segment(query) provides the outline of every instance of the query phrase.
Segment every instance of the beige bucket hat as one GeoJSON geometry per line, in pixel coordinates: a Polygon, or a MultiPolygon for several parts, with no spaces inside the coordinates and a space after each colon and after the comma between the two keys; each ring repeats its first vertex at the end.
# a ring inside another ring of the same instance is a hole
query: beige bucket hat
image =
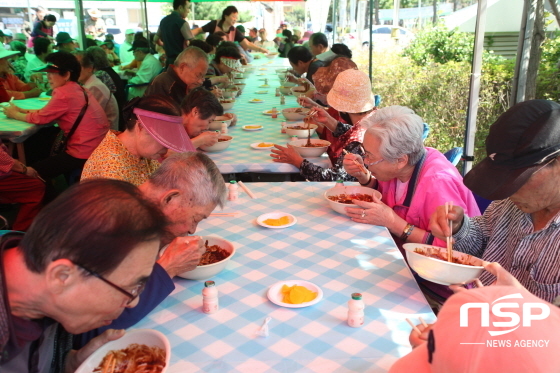
{"type": "Polygon", "coordinates": [[[339,73],[327,97],[328,104],[336,110],[340,112],[353,113],[360,113],[368,111],[374,108],[375,104],[375,100],[370,81],[368,75],[358,70],[351,69],[339,73]]]}

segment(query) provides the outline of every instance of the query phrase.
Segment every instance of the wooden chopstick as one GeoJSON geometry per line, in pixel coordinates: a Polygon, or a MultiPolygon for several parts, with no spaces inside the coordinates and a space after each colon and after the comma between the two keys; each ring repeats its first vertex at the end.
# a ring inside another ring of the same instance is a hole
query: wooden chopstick
{"type": "Polygon", "coordinates": [[[257,198],[247,186],[241,181],[239,181],[238,184],[252,199],[256,199],[257,198]]]}
{"type": "Polygon", "coordinates": [[[410,319],[406,318],[405,319],[407,322],[413,329],[415,331],[420,335],[421,333],[419,329],[418,330],[417,326],[412,323],[410,319]]]}
{"type": "MultiPolygon", "coordinates": [[[[355,159],[353,159],[353,163],[359,168],[361,172],[367,174],[368,172],[365,167],[361,164],[355,159]]],[[[342,150],[345,155],[350,153],[347,152],[346,149],[344,149],[342,150]]]]}
{"type": "MultiPolygon", "coordinates": [[[[447,249],[448,262],[452,262],[453,254],[452,255],[453,250],[452,241],[452,224],[451,220],[448,219],[448,223],[450,231],[450,236],[446,237],[447,249]]],[[[453,203],[451,202],[446,202],[445,205],[446,216],[447,216],[453,207],[453,203]]]]}

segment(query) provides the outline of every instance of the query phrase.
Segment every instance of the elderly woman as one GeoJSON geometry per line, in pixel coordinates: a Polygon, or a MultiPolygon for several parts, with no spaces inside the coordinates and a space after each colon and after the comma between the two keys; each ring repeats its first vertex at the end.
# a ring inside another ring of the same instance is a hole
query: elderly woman
{"type": "Polygon", "coordinates": [[[12,73],[12,69],[10,65],[9,58],[20,53],[17,51],[8,51],[0,44],[0,84],[2,84],[7,91],[9,95],[15,99],[21,99],[37,97],[42,93],[41,89],[37,88],[36,83],[23,83],[18,77],[12,73]]]}
{"type": "MultiPolygon", "coordinates": [[[[474,217],[458,202],[448,215],[441,206],[433,217],[430,227],[435,235],[442,238],[452,234],[455,241],[454,249],[473,255],[487,261],[498,262],[518,280],[528,291],[549,302],[560,304],[560,192],[558,186],[560,182],[560,103],[544,100],[531,100],[517,104],[502,114],[490,128],[486,143],[487,157],[478,164],[465,176],[464,183],[474,192],[482,197],[493,201],[482,216],[474,217]],[[453,222],[452,233],[448,227],[447,218],[453,222]]],[[[489,286],[496,278],[484,272],[480,277],[482,283],[489,286]]]]}
{"type": "Polygon", "coordinates": [[[159,167],[160,162],[169,149],[178,152],[183,152],[194,149],[186,133],[182,127],[181,113],[171,98],[164,96],[154,95],[132,100],[126,108],[123,114],[126,122],[126,128],[125,132],[109,131],[101,143],[95,150],[85,165],[81,180],[85,180],[93,178],[109,178],[127,181],[135,185],[141,185],[159,167]]]}
{"type": "MultiPolygon", "coordinates": [[[[453,165],[436,149],[424,147],[422,138],[423,130],[423,120],[409,108],[398,106],[391,106],[380,109],[361,123],[367,128],[363,143],[365,154],[364,158],[353,154],[345,155],[344,164],[346,171],[357,179],[362,186],[374,188],[381,192],[382,198],[371,203],[355,201],[362,209],[347,209],[348,215],[355,222],[382,226],[386,227],[396,239],[398,245],[405,242],[430,243],[445,247],[445,242],[433,237],[429,228],[430,217],[436,210],[437,206],[450,202],[464,209],[469,216],[478,216],[480,212],[473,195],[463,184],[461,176],[453,165]],[[357,166],[354,161],[367,167],[366,172],[357,166]]],[[[433,299],[440,302],[451,294],[446,288],[419,279],[424,291],[432,290],[434,294],[428,293],[433,299]]]]}
{"type": "Polygon", "coordinates": [[[277,44],[272,41],[268,40],[267,33],[266,29],[262,28],[259,31],[259,36],[260,40],[255,42],[256,45],[263,48],[270,50],[274,49],[278,46],[275,45],[277,44]]]}
{"type": "Polygon", "coordinates": [[[109,129],[109,125],[104,111],[92,95],[78,84],[81,69],[76,57],[69,53],[61,51],[48,55],[46,59],[47,66],[40,71],[47,71],[49,84],[53,90],[52,98],[43,109],[35,110],[22,109],[12,104],[3,109],[7,117],[38,125],[45,125],[56,122],[67,138],[67,145],[64,150],[32,165],[43,179],[49,179],[82,168],[88,158],[101,141],[109,129]]]}
{"type": "Polygon", "coordinates": [[[93,61],[90,55],[83,51],[75,51],[74,54],[80,63],[81,67],[80,76],[78,80],[83,86],[85,88],[89,90],[98,102],[105,112],[112,130],[117,130],[119,123],[119,112],[117,100],[113,94],[105,84],[98,78],[94,74],[95,71],[93,61]]]}
{"type": "Polygon", "coordinates": [[[1,372],[74,372],[87,357],[103,344],[123,336],[123,331],[110,330],[79,351],[71,350],[72,334],[78,334],[109,324],[127,308],[135,307],[154,266],[166,221],[160,209],[146,199],[136,187],[120,181],[101,180],[74,186],[40,212],[27,234],[10,233],[3,236],[0,245],[2,256],[0,263],[0,274],[3,284],[0,288],[0,368],[1,372]]]}
{"type": "MultiPolygon", "coordinates": [[[[365,130],[360,124],[363,120],[375,110],[374,99],[369,78],[366,74],[352,68],[350,64],[340,64],[342,69],[348,69],[338,74],[332,89],[328,93],[328,100],[333,109],[341,113],[347,123],[340,122],[331,117],[323,108],[317,107],[318,113],[313,119],[319,126],[318,131],[323,139],[330,141],[331,145],[327,151],[334,167],[325,168],[315,165],[302,157],[290,146],[284,147],[276,144],[271,154],[275,162],[288,163],[297,167],[304,178],[311,181],[355,180],[354,176],[347,173],[343,166],[344,155],[343,150],[363,156],[363,149],[361,145],[365,130]]],[[[339,73],[338,69],[332,73],[339,73]]],[[[343,57],[337,60],[343,61],[343,57]]]]}
{"type": "Polygon", "coordinates": [[[225,46],[223,47],[221,46],[217,48],[216,53],[214,59],[210,62],[207,74],[212,75],[218,76],[222,76],[234,71],[238,71],[242,68],[240,60],[241,60],[241,55],[239,51],[236,47],[225,46]]]}

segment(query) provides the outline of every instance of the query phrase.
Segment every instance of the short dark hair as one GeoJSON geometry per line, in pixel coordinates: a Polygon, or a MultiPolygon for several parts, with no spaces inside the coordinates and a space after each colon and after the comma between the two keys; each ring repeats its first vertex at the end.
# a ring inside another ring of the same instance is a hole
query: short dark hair
{"type": "Polygon", "coordinates": [[[236,7],[232,5],[230,5],[223,10],[222,15],[221,22],[225,21],[225,17],[230,15],[233,13],[238,13],[238,11],[236,7]]]}
{"type": "Polygon", "coordinates": [[[191,0],[173,0],[173,9],[175,10],[184,5],[187,5],[185,4],[191,0]]]}
{"type": "Polygon", "coordinates": [[[122,114],[125,121],[126,129],[131,131],[136,125],[137,117],[133,112],[134,108],[138,108],[149,111],[174,116],[180,116],[181,112],[179,108],[171,97],[163,95],[150,95],[148,96],[138,97],[131,100],[128,103],[122,110],[122,114]]]}
{"type": "Polygon", "coordinates": [[[309,44],[312,45],[319,45],[319,44],[325,47],[328,47],[328,41],[326,35],[322,33],[315,33],[311,35],[309,39],[309,44]]]}
{"type": "Polygon", "coordinates": [[[211,34],[210,33],[206,39],[206,43],[207,43],[211,46],[216,47],[223,41],[223,37],[227,35],[224,32],[220,31],[211,34]]]}
{"type": "Polygon", "coordinates": [[[282,35],[287,38],[291,39],[292,35],[292,32],[290,30],[286,29],[282,31],[282,35]]]}
{"type": "Polygon", "coordinates": [[[95,47],[99,46],[98,45],[97,41],[93,39],[87,38],[86,38],[85,42],[86,48],[95,47]]]}
{"type": "Polygon", "coordinates": [[[188,114],[195,108],[197,108],[199,112],[199,117],[204,120],[213,115],[219,116],[223,115],[223,107],[213,93],[210,92],[203,87],[198,87],[190,92],[181,102],[181,110],[183,114],[188,114]]]}
{"type": "Polygon", "coordinates": [[[48,14],[43,18],[43,22],[44,21],[56,22],[57,20],[56,16],[52,14],[48,14]]]}
{"type": "Polygon", "coordinates": [[[146,199],[138,188],[128,182],[105,179],[97,179],[74,185],[45,207],[38,215],[21,242],[20,246],[27,268],[34,273],[42,273],[51,261],[65,258],[76,264],[85,266],[90,270],[101,274],[108,273],[115,269],[138,244],[160,238],[164,232],[167,220],[158,207],[146,199]]]}
{"type": "Polygon", "coordinates": [[[105,36],[105,40],[114,41],[114,35],[112,34],[106,34],[105,36]]]}
{"type": "Polygon", "coordinates": [[[212,52],[213,48],[211,45],[206,42],[202,40],[196,39],[192,39],[189,43],[190,46],[194,46],[199,48],[203,50],[204,52],[208,54],[208,53],[212,52]]]}
{"type": "Polygon", "coordinates": [[[346,45],[341,43],[337,43],[332,45],[331,50],[335,54],[350,58],[351,60],[352,56],[352,52],[346,45]]]}
{"type": "Polygon", "coordinates": [[[70,72],[70,80],[76,82],[77,82],[80,75],[81,69],[81,65],[73,54],[65,51],[60,51],[48,54],[45,59],[45,62],[55,65],[59,68],[59,75],[64,75],[68,72],[70,72]]]}
{"type": "Polygon", "coordinates": [[[233,58],[239,60],[241,59],[241,55],[238,48],[236,47],[232,47],[228,45],[224,46],[220,45],[220,46],[216,51],[215,57],[214,60],[215,62],[220,63],[222,57],[226,57],[233,58]]]}
{"type": "Polygon", "coordinates": [[[11,49],[14,51],[19,51],[22,56],[26,54],[27,48],[25,44],[19,41],[12,41],[10,44],[11,49]]]}
{"type": "Polygon", "coordinates": [[[289,61],[295,65],[300,61],[304,62],[308,62],[312,60],[313,59],[313,55],[311,54],[310,50],[305,47],[301,46],[297,46],[290,49],[287,55],[289,61]]]}
{"type": "Polygon", "coordinates": [[[48,48],[51,43],[50,39],[46,38],[35,38],[33,42],[33,50],[36,56],[38,56],[48,52],[48,48]]]}
{"type": "Polygon", "coordinates": [[[239,49],[236,43],[231,41],[223,41],[220,45],[219,47],[221,48],[224,47],[231,47],[235,48],[239,50],[239,49]]]}

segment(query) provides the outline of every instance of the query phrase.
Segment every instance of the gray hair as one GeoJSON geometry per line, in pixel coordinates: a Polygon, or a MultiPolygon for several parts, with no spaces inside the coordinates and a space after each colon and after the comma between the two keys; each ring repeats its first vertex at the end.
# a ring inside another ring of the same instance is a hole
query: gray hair
{"type": "Polygon", "coordinates": [[[195,205],[205,206],[211,203],[223,207],[225,203],[226,193],[226,189],[224,180],[216,164],[206,155],[200,152],[187,152],[183,153],[177,153],[169,156],[153,174],[149,177],[149,182],[158,188],[167,190],[174,189],[178,189],[185,192],[185,196],[193,201],[195,205]]]}
{"type": "Polygon", "coordinates": [[[110,67],[110,64],[105,51],[101,47],[93,46],[86,49],[86,55],[93,61],[94,67],[97,70],[104,69],[110,67]]]}
{"type": "Polygon", "coordinates": [[[367,128],[366,133],[376,137],[380,142],[379,150],[383,158],[390,162],[395,163],[400,156],[408,155],[408,165],[414,165],[419,162],[425,152],[423,141],[423,121],[421,117],[414,113],[412,109],[401,106],[389,106],[376,111],[362,121],[362,125],[367,128]]]}
{"type": "Polygon", "coordinates": [[[191,46],[183,50],[177,57],[174,64],[178,66],[184,63],[190,68],[195,68],[199,61],[203,60],[208,64],[208,55],[201,49],[195,46],[191,46]]]}

